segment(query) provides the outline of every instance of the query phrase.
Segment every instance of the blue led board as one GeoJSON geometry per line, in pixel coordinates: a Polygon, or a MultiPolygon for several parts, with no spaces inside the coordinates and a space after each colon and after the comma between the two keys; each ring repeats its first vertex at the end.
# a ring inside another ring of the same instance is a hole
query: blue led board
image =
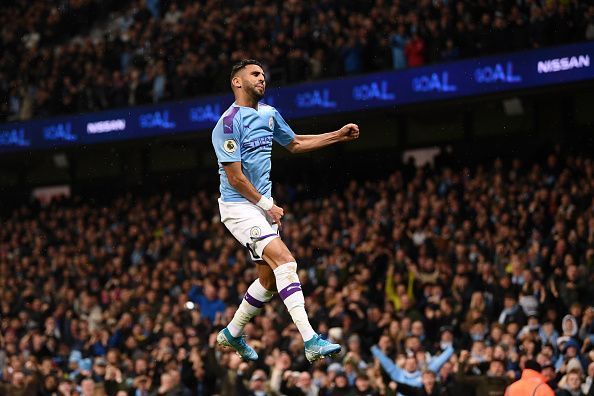
{"type": "MultiPolygon", "coordinates": [[[[311,82],[268,90],[264,102],[277,107],[285,118],[291,119],[378,108],[386,108],[429,101],[442,100],[548,86],[594,79],[594,41],[578,44],[458,61],[396,71],[390,71],[331,80],[311,82]]],[[[226,94],[149,106],[129,108],[0,125],[0,152],[35,149],[46,149],[169,135],[207,130],[211,130],[222,113],[233,101],[232,94],[226,94]]]]}

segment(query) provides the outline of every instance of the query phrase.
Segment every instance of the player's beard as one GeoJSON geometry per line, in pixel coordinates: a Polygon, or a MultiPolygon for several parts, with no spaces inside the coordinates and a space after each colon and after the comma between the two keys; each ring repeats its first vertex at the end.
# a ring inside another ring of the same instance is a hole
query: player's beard
{"type": "Polygon", "coordinates": [[[246,87],[246,93],[251,97],[257,101],[261,100],[264,96],[265,91],[265,87],[262,91],[262,93],[260,93],[257,89],[255,85],[254,86],[250,86],[246,87]]]}

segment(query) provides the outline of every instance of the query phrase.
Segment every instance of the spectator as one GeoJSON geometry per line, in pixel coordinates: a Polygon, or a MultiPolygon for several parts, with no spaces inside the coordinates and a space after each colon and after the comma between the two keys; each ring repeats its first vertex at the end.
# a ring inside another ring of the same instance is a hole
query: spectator
{"type": "Polygon", "coordinates": [[[399,24],[395,33],[391,36],[390,41],[392,52],[392,64],[394,69],[404,69],[407,65],[405,54],[405,48],[407,41],[406,28],[404,24],[399,24]]]}
{"type": "Polygon", "coordinates": [[[582,393],[587,394],[585,395],[592,396],[594,393],[594,389],[593,385],[594,379],[594,362],[593,362],[588,365],[587,375],[584,382],[582,386],[582,393]]]}
{"type": "Polygon", "coordinates": [[[501,313],[498,320],[500,324],[505,325],[509,323],[516,323],[519,325],[524,325],[526,318],[524,311],[521,306],[517,302],[516,297],[514,293],[510,291],[505,295],[504,300],[504,308],[501,313]]]}
{"type": "Polygon", "coordinates": [[[566,270],[565,275],[566,281],[561,283],[559,289],[559,293],[564,304],[568,307],[575,303],[579,301],[579,297],[583,292],[583,282],[579,275],[578,269],[576,265],[569,265],[566,270]]]}
{"type": "Polygon", "coordinates": [[[193,287],[188,296],[191,301],[199,305],[199,307],[203,315],[208,318],[213,323],[217,314],[221,314],[225,311],[226,307],[223,301],[218,298],[216,290],[213,284],[209,282],[206,282],[202,290],[197,286],[193,287]]]}
{"type": "Polygon", "coordinates": [[[585,15],[585,26],[586,24],[585,33],[585,38],[588,40],[594,40],[594,6],[590,5],[585,15]]]}
{"type": "Polygon", "coordinates": [[[0,389],[2,394],[18,396],[35,396],[39,382],[39,374],[35,372],[26,374],[24,371],[19,370],[17,371],[13,371],[7,379],[11,382],[7,383],[0,383],[0,389]]]}
{"type": "Polygon", "coordinates": [[[362,56],[362,49],[358,39],[351,35],[347,40],[346,43],[342,49],[342,54],[344,65],[344,69],[345,73],[350,74],[361,73],[363,65],[362,56]]]}
{"type": "Polygon", "coordinates": [[[555,396],[586,396],[586,394],[582,392],[581,387],[581,371],[572,370],[567,374],[567,378],[566,385],[562,388],[558,389],[555,393],[555,396]]]}
{"type": "MultiPolygon", "coordinates": [[[[487,371],[478,375],[474,374],[466,374],[472,371],[481,371],[480,367],[483,363],[475,360],[469,359],[470,355],[468,351],[462,351],[459,358],[458,365],[458,371],[455,382],[462,386],[466,385],[470,387],[474,395],[495,395],[503,396],[510,381],[505,375],[505,363],[501,360],[494,359],[489,362],[487,371]]],[[[458,387],[458,392],[463,393],[458,387]]]]}
{"type": "Polygon", "coordinates": [[[260,369],[256,369],[252,375],[249,381],[249,389],[243,389],[240,394],[243,394],[253,396],[267,395],[272,394],[272,390],[267,386],[267,377],[265,371],[260,369]]]}
{"type": "Polygon", "coordinates": [[[553,396],[554,394],[553,390],[547,385],[544,377],[540,374],[541,366],[536,361],[528,360],[525,363],[521,379],[515,382],[508,387],[506,391],[506,395],[512,396],[529,395],[527,394],[538,396],[553,396]]]}
{"type": "Polygon", "coordinates": [[[423,372],[422,377],[422,387],[417,387],[402,383],[396,381],[397,386],[396,388],[399,393],[405,396],[437,396],[441,394],[441,387],[436,381],[436,374],[430,370],[423,372]]]}
{"type": "MultiPolygon", "coordinates": [[[[393,363],[378,347],[374,346],[371,350],[375,358],[379,360],[383,368],[390,376],[393,381],[407,384],[414,387],[421,387],[422,381],[422,374],[417,365],[417,358],[413,356],[408,356],[404,365],[404,369],[402,369],[393,363]]],[[[434,376],[451,356],[455,350],[450,346],[437,357],[433,357],[427,364],[428,370],[432,372],[434,376]]]]}
{"type": "Polygon", "coordinates": [[[424,39],[419,36],[417,32],[413,32],[411,39],[407,43],[404,50],[407,60],[407,65],[410,67],[422,66],[425,62],[425,58],[424,54],[425,48],[425,43],[424,39]]]}

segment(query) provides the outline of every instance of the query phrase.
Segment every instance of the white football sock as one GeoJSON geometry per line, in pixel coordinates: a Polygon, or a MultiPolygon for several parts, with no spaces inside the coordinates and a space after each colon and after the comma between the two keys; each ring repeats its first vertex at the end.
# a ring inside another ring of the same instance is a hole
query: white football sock
{"type": "Polygon", "coordinates": [[[313,329],[309,322],[307,314],[305,310],[304,297],[296,270],[298,265],[294,262],[289,262],[277,267],[274,271],[277,287],[279,294],[286,306],[304,341],[310,340],[315,334],[313,329]]]}
{"type": "Polygon", "coordinates": [[[238,337],[242,332],[245,325],[255,316],[260,313],[264,304],[272,299],[274,292],[268,290],[263,287],[258,278],[249,286],[245,295],[232,320],[227,327],[233,337],[238,337]]]}

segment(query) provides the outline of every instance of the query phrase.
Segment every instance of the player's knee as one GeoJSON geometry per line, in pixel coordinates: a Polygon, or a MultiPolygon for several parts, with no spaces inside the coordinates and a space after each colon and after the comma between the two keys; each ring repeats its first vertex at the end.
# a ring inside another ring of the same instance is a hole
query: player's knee
{"type": "Polygon", "coordinates": [[[278,264],[280,265],[291,262],[295,262],[296,261],[294,257],[292,255],[287,247],[283,244],[281,249],[279,249],[277,260],[278,264]]]}
{"type": "Polygon", "coordinates": [[[260,277],[260,282],[262,285],[266,290],[276,292],[277,290],[275,277],[273,276],[271,277],[268,276],[264,277],[260,277]]]}
{"type": "Polygon", "coordinates": [[[288,252],[285,254],[281,254],[278,260],[278,264],[281,265],[292,262],[294,262],[296,261],[294,257],[289,253],[288,252]]]}
{"type": "Polygon", "coordinates": [[[291,262],[295,262],[295,259],[290,252],[284,243],[280,239],[276,239],[276,240],[270,243],[264,250],[264,254],[265,258],[266,258],[274,263],[276,267],[291,262]],[[281,242],[279,243],[275,241],[281,242]]]}

